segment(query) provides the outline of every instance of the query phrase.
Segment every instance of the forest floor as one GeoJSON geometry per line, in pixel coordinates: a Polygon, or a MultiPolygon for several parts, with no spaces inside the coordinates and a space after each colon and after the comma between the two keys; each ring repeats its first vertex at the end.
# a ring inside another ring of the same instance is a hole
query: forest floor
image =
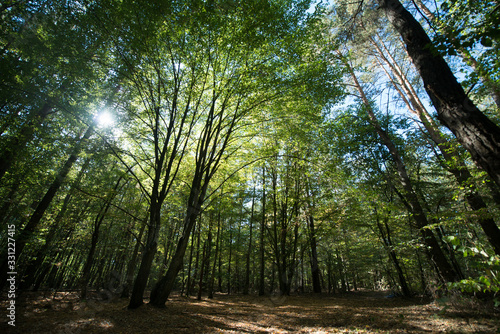
{"type": "Polygon", "coordinates": [[[377,292],[357,292],[341,295],[305,295],[285,297],[264,297],[217,294],[214,299],[202,298],[201,302],[193,298],[174,296],[168,301],[165,309],[158,309],[146,304],[135,310],[127,310],[127,299],[117,299],[106,301],[99,299],[97,294],[86,301],[80,301],[75,292],[41,292],[37,293],[23,293],[16,303],[16,327],[9,326],[5,320],[7,303],[2,297],[0,333],[133,333],[319,333],[500,333],[500,314],[491,307],[470,303],[438,302],[422,298],[386,298],[389,293],[377,292]]]}

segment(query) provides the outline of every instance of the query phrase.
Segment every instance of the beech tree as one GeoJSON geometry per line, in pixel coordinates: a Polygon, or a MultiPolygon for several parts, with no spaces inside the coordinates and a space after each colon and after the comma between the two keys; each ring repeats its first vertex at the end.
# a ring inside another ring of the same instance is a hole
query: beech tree
{"type": "MultiPolygon", "coordinates": [[[[278,304],[285,296],[307,292],[335,294],[362,289],[391,289],[405,295],[442,293],[446,289],[498,292],[498,217],[500,199],[498,183],[498,133],[496,108],[483,90],[497,81],[496,15],[491,2],[471,5],[473,12],[492,26],[474,25],[457,34],[462,22],[476,22],[474,17],[464,17],[464,1],[438,1],[431,14],[424,1],[404,2],[415,18],[396,0],[335,2],[333,7],[305,0],[267,1],[176,1],[13,1],[0,5],[0,72],[0,222],[16,229],[0,235],[3,255],[11,238],[16,237],[16,267],[20,289],[69,289],[81,291],[80,298],[129,298],[129,309],[139,308],[147,298],[154,307],[163,307],[175,290],[188,298],[219,298],[217,293],[270,295],[269,300],[278,304]],[[445,59],[454,66],[451,49],[476,56],[477,66],[460,85],[445,59]],[[446,6],[453,6],[456,17],[446,14],[446,6]],[[484,113],[470,103],[484,103],[484,113]],[[107,113],[111,127],[101,125],[107,113]],[[481,76],[485,86],[471,82],[481,76]]],[[[6,275],[7,258],[4,254],[2,275],[6,275]]]]}

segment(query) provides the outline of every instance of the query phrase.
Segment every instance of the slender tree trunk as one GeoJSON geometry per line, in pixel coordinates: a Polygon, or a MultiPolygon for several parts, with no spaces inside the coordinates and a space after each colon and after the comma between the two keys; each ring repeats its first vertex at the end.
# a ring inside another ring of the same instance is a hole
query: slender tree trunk
{"type": "Polygon", "coordinates": [[[143,234],[149,218],[149,213],[147,213],[145,218],[141,225],[139,233],[137,237],[133,252],[127,266],[125,285],[124,286],[121,294],[121,298],[129,298],[130,294],[130,287],[132,287],[136,265],[137,260],[142,241],[143,234]]]}
{"type": "Polygon", "coordinates": [[[213,295],[215,279],[216,266],[219,254],[220,233],[221,227],[221,218],[220,205],[220,201],[219,203],[219,207],[217,221],[217,228],[216,245],[213,264],[212,268],[211,273],[208,292],[208,297],[209,299],[213,299],[214,295],[213,295]]]}
{"type": "MultiPolygon", "coordinates": [[[[93,125],[91,125],[76,145],[68,159],[58,173],[44,196],[38,204],[34,212],[27,223],[17,237],[16,244],[16,259],[19,259],[27,243],[36,231],[41,220],[45,212],[48,208],[55,196],[57,192],[65,180],[73,165],[76,161],[84,145],[93,132],[93,125]]],[[[1,267],[0,278],[0,291],[6,283],[8,268],[7,256],[2,256],[4,260],[1,267]]]]}
{"type": "Polygon", "coordinates": [[[411,292],[408,285],[407,281],[405,277],[398,258],[392,244],[392,241],[390,235],[390,230],[387,223],[386,218],[384,222],[385,224],[385,228],[387,233],[385,233],[381,223],[380,224],[378,212],[376,212],[377,227],[378,227],[381,237],[390,257],[398,275],[399,280],[403,294],[406,298],[411,296],[411,292]]]}
{"type": "Polygon", "coordinates": [[[263,296],[265,293],[265,246],[264,241],[266,222],[266,186],[265,171],[265,167],[262,168],[263,173],[262,176],[263,176],[262,205],[262,214],[260,228],[260,243],[259,247],[260,253],[260,265],[259,286],[259,296],[263,296]]]}
{"type": "Polygon", "coordinates": [[[250,278],[250,266],[252,249],[253,227],[254,214],[255,198],[255,187],[254,187],[252,200],[251,213],[249,224],[249,241],[248,248],[246,256],[246,266],[245,281],[244,285],[243,294],[245,295],[249,294],[250,278]]]}
{"type": "Polygon", "coordinates": [[[402,5],[398,0],[378,0],[379,5],[385,12],[389,20],[402,37],[406,45],[407,51],[423,80],[425,88],[438,113],[438,119],[452,131],[464,148],[468,150],[476,164],[485,170],[496,184],[500,187],[500,128],[482,113],[467,96],[446,62],[441,56],[432,51],[432,42],[420,24],[402,5]]]}
{"type": "Polygon", "coordinates": [[[188,297],[189,297],[190,293],[191,282],[192,272],[193,254],[194,250],[195,238],[194,234],[196,233],[196,225],[195,228],[195,232],[194,230],[193,235],[191,238],[191,244],[189,256],[188,270],[188,274],[186,283],[186,287],[185,296],[188,297]]]}
{"type": "Polygon", "coordinates": [[[309,215],[308,219],[309,221],[309,233],[310,237],[311,255],[311,273],[312,277],[313,289],[314,293],[321,293],[321,287],[320,272],[318,259],[316,239],[314,221],[313,215],[309,215]]]}
{"type": "Polygon", "coordinates": [[[416,94],[410,82],[404,76],[403,72],[397,65],[391,56],[392,63],[385,57],[391,55],[385,47],[386,54],[382,51],[376,42],[372,39],[371,41],[382,59],[392,69],[393,73],[398,79],[400,86],[404,91],[403,93],[392,79],[388,72],[386,74],[405,101],[409,110],[413,113],[417,115],[424,125],[430,137],[436,144],[446,162],[445,166],[454,176],[460,186],[465,186],[468,190],[466,197],[468,203],[474,211],[483,211],[483,217],[479,216],[478,221],[494,250],[497,255],[500,255],[500,230],[493,219],[484,217],[484,213],[487,213],[488,209],[486,204],[473,183],[472,184],[473,177],[469,171],[464,161],[459,155],[444,138],[416,94]]]}
{"type": "Polygon", "coordinates": [[[429,248],[429,253],[431,260],[437,267],[441,278],[446,281],[451,282],[456,281],[458,278],[456,274],[446,258],[435,237],[431,230],[425,227],[428,225],[427,218],[412,185],[411,181],[408,175],[404,164],[396,147],[388,135],[381,127],[371,107],[370,103],[363,90],[351,66],[344,60],[347,68],[360,95],[370,119],[371,123],[384,144],[388,149],[394,162],[395,162],[400,182],[405,192],[404,196],[414,219],[423,236],[424,241],[429,248]]]}
{"type": "Polygon", "coordinates": [[[229,223],[229,250],[228,259],[227,278],[227,292],[229,295],[232,291],[232,265],[231,267],[232,261],[232,238],[233,240],[232,231],[232,225],[233,224],[229,223]]]}
{"type": "Polygon", "coordinates": [[[197,236],[196,251],[196,257],[193,276],[192,278],[191,285],[190,284],[189,289],[185,295],[189,296],[195,285],[199,270],[200,258],[200,250],[201,230],[201,224],[199,224],[193,228],[195,228],[194,234],[195,232],[197,236]],[[196,227],[197,229],[197,234],[196,232],[196,227]]]}
{"type": "Polygon", "coordinates": [[[35,280],[37,271],[42,268],[42,264],[47,256],[49,249],[51,248],[57,232],[61,227],[60,225],[62,220],[65,215],[74,191],[74,189],[80,182],[90,162],[90,158],[87,158],[74,181],[70,189],[65,196],[60,210],[49,228],[45,238],[45,242],[40,249],[36,252],[35,260],[29,263],[25,271],[24,283],[21,283],[21,289],[27,289],[31,287],[35,280]]]}
{"type": "Polygon", "coordinates": [[[118,187],[123,177],[124,176],[120,176],[113,189],[112,192],[101,208],[94,222],[93,226],[93,230],[91,240],[91,246],[82,272],[81,279],[81,299],[86,299],[87,295],[87,290],[91,272],[92,266],[94,262],[94,257],[98,242],[99,238],[100,228],[115,196],[116,196],[118,187]]]}
{"type": "Polygon", "coordinates": [[[208,235],[208,240],[204,242],[203,251],[201,265],[200,269],[199,286],[197,297],[197,300],[201,300],[203,287],[203,281],[206,270],[205,269],[206,265],[209,260],[210,255],[209,254],[209,249],[211,241],[211,233],[209,230],[208,235]]]}
{"type": "MultiPolygon", "coordinates": [[[[313,287],[313,293],[321,293],[321,285],[319,264],[318,260],[317,247],[315,227],[313,214],[312,209],[313,211],[313,205],[311,202],[310,196],[308,196],[308,202],[309,210],[308,217],[309,237],[309,241],[311,249],[311,272],[313,287]]],[[[307,188],[307,192],[311,191],[307,188]]]]}

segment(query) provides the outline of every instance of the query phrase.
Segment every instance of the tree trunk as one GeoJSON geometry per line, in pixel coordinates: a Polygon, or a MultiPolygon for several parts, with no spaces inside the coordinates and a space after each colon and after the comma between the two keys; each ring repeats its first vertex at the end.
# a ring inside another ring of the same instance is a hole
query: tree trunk
{"type": "Polygon", "coordinates": [[[264,241],[266,221],[266,190],[265,169],[263,166],[263,180],[262,185],[263,183],[262,208],[262,215],[260,227],[260,243],[259,247],[260,255],[260,263],[259,284],[259,296],[263,296],[265,293],[265,254],[264,241]]]}
{"type": "Polygon", "coordinates": [[[252,200],[251,213],[249,224],[249,241],[248,248],[246,256],[246,267],[245,280],[243,292],[244,295],[248,295],[249,293],[250,279],[250,263],[252,250],[253,224],[254,217],[255,195],[255,187],[254,187],[252,200]]]}
{"type": "Polygon", "coordinates": [[[495,183],[500,187],[500,128],[482,113],[467,96],[446,62],[442,56],[436,54],[432,49],[432,42],[420,24],[402,5],[398,0],[378,0],[379,5],[385,12],[389,20],[402,37],[406,45],[407,51],[423,80],[425,88],[438,113],[438,119],[454,133],[460,143],[468,150],[476,164],[486,171],[495,183]]]}
{"type": "Polygon", "coordinates": [[[156,254],[159,233],[160,219],[160,207],[155,199],[152,197],[149,211],[150,215],[149,220],[148,233],[139,270],[135,279],[131,296],[128,307],[130,309],[135,309],[143,304],[143,297],[147,284],[149,275],[154,258],[156,254]]]}
{"type": "Polygon", "coordinates": [[[29,289],[35,281],[36,275],[38,270],[42,269],[42,265],[45,259],[58,231],[61,227],[60,225],[62,220],[65,215],[73,194],[75,188],[80,182],[90,162],[90,158],[87,158],[81,168],[71,187],[65,196],[60,210],[49,228],[45,238],[45,242],[36,253],[35,260],[28,264],[27,268],[25,271],[24,284],[22,281],[21,289],[29,289]]]}
{"type": "MultiPolygon", "coordinates": [[[[220,207],[220,203],[219,201],[219,206],[217,222],[217,228],[216,245],[213,264],[209,283],[208,296],[209,299],[213,299],[214,295],[213,294],[214,289],[215,279],[216,266],[219,254],[220,233],[221,227],[221,216],[220,207]]],[[[221,192],[222,194],[222,189],[221,192]]]]}
{"type": "Polygon", "coordinates": [[[205,269],[206,265],[209,260],[210,255],[209,254],[209,249],[211,241],[211,233],[209,230],[208,239],[204,244],[203,249],[202,259],[200,269],[199,285],[197,297],[197,300],[201,300],[203,287],[203,281],[206,270],[205,269]]]}
{"type": "Polygon", "coordinates": [[[390,230],[386,220],[384,221],[385,225],[385,229],[387,233],[385,233],[381,223],[380,224],[378,212],[376,213],[377,226],[381,235],[381,237],[390,257],[398,275],[399,280],[401,287],[402,292],[405,297],[411,297],[411,292],[407,282],[393,246],[392,241],[390,235],[390,230]]]}
{"type": "MultiPolygon", "coordinates": [[[[308,193],[308,203],[309,210],[308,217],[309,237],[309,241],[311,249],[311,271],[313,287],[313,293],[321,293],[321,285],[319,264],[318,259],[317,248],[316,235],[314,221],[313,212],[311,212],[313,209],[313,203],[312,202],[308,193]]],[[[309,194],[310,189],[307,189],[307,191],[309,194]]]]}
{"type": "Polygon", "coordinates": [[[201,230],[201,224],[199,224],[193,228],[196,230],[192,232],[194,233],[192,234],[196,234],[197,238],[196,249],[196,257],[194,269],[194,274],[193,272],[191,284],[186,292],[186,296],[189,296],[195,285],[199,270],[200,258],[200,250],[201,230]]]}
{"type": "Polygon", "coordinates": [[[232,261],[232,235],[232,225],[233,224],[229,223],[229,252],[228,259],[227,278],[227,293],[230,294],[232,290],[232,265],[231,267],[232,261]]]}
{"type": "Polygon", "coordinates": [[[90,278],[91,271],[94,260],[94,256],[99,238],[100,228],[115,196],[116,196],[118,187],[123,177],[124,176],[120,176],[113,189],[112,192],[101,208],[94,222],[93,226],[93,230],[91,240],[91,246],[82,272],[81,281],[81,299],[86,299],[87,295],[87,288],[90,278]]]}
{"type": "Polygon", "coordinates": [[[192,185],[188,202],[188,207],[184,222],[184,228],[183,233],[178,242],[176,250],[173,256],[166,274],[163,278],[156,283],[151,293],[150,304],[157,307],[165,307],[165,304],[172,290],[178,273],[182,267],[184,255],[186,250],[191,232],[201,211],[201,206],[204,201],[206,192],[208,185],[208,181],[204,182],[203,187],[201,184],[202,182],[201,175],[195,175],[192,185]]]}
{"type": "MultiPolygon", "coordinates": [[[[500,88],[494,81],[486,72],[482,67],[480,63],[471,55],[469,51],[462,47],[458,47],[457,50],[460,55],[469,66],[476,72],[483,82],[489,93],[493,99],[498,108],[500,108],[500,88]]],[[[415,0],[416,4],[422,11],[430,22],[437,24],[448,40],[452,43],[456,41],[445,22],[440,22],[424,3],[420,0],[415,0]]]]}
{"type": "Polygon", "coordinates": [[[146,217],[142,223],[139,233],[137,237],[133,252],[131,257],[127,266],[126,276],[126,280],[121,294],[121,298],[129,298],[130,294],[130,287],[132,286],[133,282],[137,259],[139,251],[142,241],[143,234],[149,218],[149,214],[146,214],[146,217]]]}
{"type": "Polygon", "coordinates": [[[188,274],[186,282],[186,287],[185,296],[189,298],[190,293],[191,283],[192,272],[193,254],[195,246],[195,238],[194,234],[196,233],[196,225],[195,227],[195,232],[194,230],[193,235],[191,238],[191,244],[189,256],[188,270],[188,274]]]}
{"type": "Polygon", "coordinates": [[[427,228],[428,223],[426,215],[414,190],[410,179],[407,173],[406,168],[396,147],[386,132],[381,127],[371,107],[370,103],[363,90],[353,70],[348,62],[344,59],[345,64],[353,80],[354,84],[360,95],[363,103],[369,116],[371,124],[389,151],[394,162],[395,162],[397,171],[401,185],[405,191],[404,197],[415,222],[420,230],[422,234],[424,241],[429,248],[429,255],[432,263],[434,263],[438,269],[440,276],[444,281],[451,282],[456,281],[458,277],[449,263],[441,249],[432,231],[427,228]]]}
{"type": "MultiPolygon", "coordinates": [[[[16,259],[19,259],[27,243],[31,238],[35,232],[45,212],[48,208],[55,196],[57,192],[65,180],[73,165],[76,161],[85,143],[91,135],[93,131],[93,125],[90,125],[83,136],[76,145],[68,159],[58,173],[44,196],[38,204],[30,219],[17,237],[16,244],[16,259]]],[[[4,260],[0,269],[0,291],[6,283],[8,268],[7,256],[2,256],[4,260]]]]}
{"type": "MultiPolygon", "coordinates": [[[[456,150],[452,148],[441,133],[416,94],[411,84],[404,76],[403,72],[395,62],[388,51],[384,46],[386,53],[385,55],[375,41],[371,39],[372,43],[383,60],[389,66],[399,82],[400,86],[405,92],[401,91],[387,71],[386,74],[400,95],[405,101],[410,112],[417,115],[426,129],[430,137],[436,144],[447,164],[444,165],[454,176],[460,186],[465,186],[468,190],[465,197],[472,210],[477,211],[488,211],[487,205],[472,182],[473,177],[469,171],[467,166],[456,150]],[[392,59],[392,64],[386,57],[386,54],[392,59]]],[[[496,254],[500,256],[500,230],[492,218],[486,218],[479,216],[478,221],[496,254]]]]}
{"type": "Polygon", "coordinates": [[[311,257],[311,271],[313,287],[313,293],[321,293],[321,287],[320,272],[318,259],[316,239],[314,221],[313,215],[309,215],[309,233],[310,237],[311,257]]]}

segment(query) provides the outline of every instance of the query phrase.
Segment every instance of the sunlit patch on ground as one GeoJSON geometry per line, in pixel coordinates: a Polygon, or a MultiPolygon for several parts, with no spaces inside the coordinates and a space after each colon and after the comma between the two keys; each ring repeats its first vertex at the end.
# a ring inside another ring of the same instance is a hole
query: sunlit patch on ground
{"type": "MultiPolygon", "coordinates": [[[[469,310],[453,310],[438,303],[423,299],[386,299],[382,293],[365,293],[349,294],[344,296],[310,295],[283,297],[270,296],[266,297],[217,295],[211,300],[205,298],[201,301],[191,298],[175,296],[168,302],[164,310],[145,305],[133,311],[127,309],[127,300],[117,299],[110,302],[98,300],[96,295],[85,301],[80,301],[75,293],[52,293],[48,295],[41,293],[25,293],[18,303],[16,328],[8,327],[6,323],[1,324],[0,332],[11,333],[181,333],[439,333],[495,333],[499,331],[500,317],[494,312],[473,313],[469,310]]],[[[4,301],[1,307],[5,313],[4,301]]]]}

